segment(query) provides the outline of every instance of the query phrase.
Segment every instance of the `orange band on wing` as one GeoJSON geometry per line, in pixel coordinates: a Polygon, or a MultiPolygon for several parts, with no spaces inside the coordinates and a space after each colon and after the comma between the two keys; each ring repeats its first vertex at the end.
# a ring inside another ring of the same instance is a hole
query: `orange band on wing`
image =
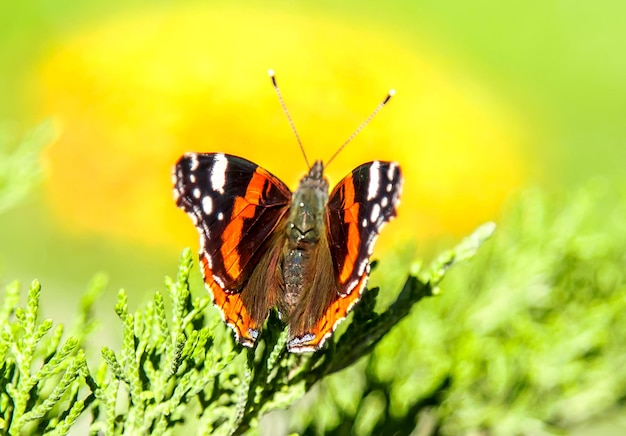
{"type": "Polygon", "coordinates": [[[201,256],[202,267],[206,286],[213,298],[213,303],[220,311],[223,319],[230,328],[235,332],[236,340],[245,346],[250,347],[254,345],[259,328],[252,320],[244,304],[240,294],[231,294],[224,292],[218,284],[212,279],[212,273],[204,256],[201,256]]]}
{"type": "Polygon", "coordinates": [[[242,235],[244,224],[244,219],[248,219],[254,217],[256,207],[262,198],[264,188],[267,178],[256,171],[248,185],[248,187],[244,196],[235,198],[231,220],[224,230],[224,238],[222,243],[221,252],[226,272],[233,278],[238,278],[242,271],[242,267],[240,264],[240,257],[236,250],[239,243],[242,239],[242,235]]]}
{"type": "Polygon", "coordinates": [[[344,222],[347,226],[348,233],[345,240],[347,248],[348,257],[344,260],[343,267],[340,273],[339,279],[341,284],[345,284],[350,278],[355,267],[356,257],[359,252],[361,235],[358,226],[359,225],[358,220],[360,205],[356,202],[351,208],[345,210],[344,218],[344,222]],[[354,257],[349,255],[354,253],[354,257]]]}

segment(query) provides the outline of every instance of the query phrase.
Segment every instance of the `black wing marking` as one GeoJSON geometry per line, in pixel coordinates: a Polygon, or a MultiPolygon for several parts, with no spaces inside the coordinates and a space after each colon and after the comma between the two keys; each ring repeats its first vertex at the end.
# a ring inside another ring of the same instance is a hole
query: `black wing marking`
{"type": "Polygon", "coordinates": [[[334,188],[329,198],[327,216],[327,229],[331,253],[341,295],[350,294],[362,281],[363,276],[369,274],[369,260],[377,237],[383,225],[395,217],[403,182],[400,166],[393,162],[373,161],[357,167],[334,188]]]}

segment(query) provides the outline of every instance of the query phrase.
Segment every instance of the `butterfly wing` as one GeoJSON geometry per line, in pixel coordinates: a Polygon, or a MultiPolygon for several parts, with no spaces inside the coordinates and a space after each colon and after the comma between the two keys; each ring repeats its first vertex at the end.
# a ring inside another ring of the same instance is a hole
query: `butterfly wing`
{"type": "Polygon", "coordinates": [[[329,198],[327,215],[328,221],[328,236],[330,243],[330,250],[341,296],[346,297],[359,287],[362,282],[361,278],[369,273],[369,257],[371,256],[374,244],[382,227],[395,216],[402,188],[403,179],[399,166],[393,162],[374,161],[361,165],[355,169],[335,187],[329,198]]]}
{"type": "MultiPolygon", "coordinates": [[[[258,296],[241,295],[249,288],[248,281],[259,263],[275,261],[276,252],[269,249],[270,243],[280,222],[289,207],[291,192],[279,179],[250,161],[235,156],[218,153],[188,153],[181,157],[174,167],[174,194],[177,205],[190,216],[200,235],[200,259],[206,285],[212,294],[214,303],[220,310],[226,323],[233,328],[238,340],[251,347],[265,315],[253,314],[249,301],[259,300],[258,296]]],[[[252,288],[258,293],[264,287],[257,285],[252,288]]],[[[264,276],[255,279],[270,280],[264,276]]]]}
{"type": "Polygon", "coordinates": [[[375,241],[383,225],[395,216],[403,181],[399,166],[392,162],[373,161],[362,165],[356,168],[335,187],[330,195],[327,207],[327,248],[321,243],[317,270],[326,271],[335,278],[334,282],[324,286],[318,286],[313,292],[324,293],[315,297],[324,301],[325,309],[317,317],[314,326],[297,330],[288,344],[290,351],[314,351],[320,348],[358,300],[365,285],[369,274],[369,261],[375,241]]]}

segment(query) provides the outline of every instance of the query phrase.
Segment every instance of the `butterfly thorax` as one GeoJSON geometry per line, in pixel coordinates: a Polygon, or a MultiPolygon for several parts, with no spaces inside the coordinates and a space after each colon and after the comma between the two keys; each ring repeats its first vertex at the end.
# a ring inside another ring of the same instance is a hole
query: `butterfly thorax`
{"type": "Polygon", "coordinates": [[[311,169],[308,175],[302,178],[298,187],[292,197],[286,229],[289,248],[294,249],[306,249],[307,245],[316,243],[320,237],[321,233],[324,229],[324,216],[326,204],[328,200],[328,183],[323,179],[322,170],[322,163],[318,160],[311,169]]]}
{"type": "Polygon", "coordinates": [[[328,183],[323,176],[323,166],[321,161],[316,161],[306,176],[301,179],[297,190],[293,194],[286,227],[286,236],[282,269],[285,287],[285,303],[290,308],[294,306],[302,293],[306,282],[305,278],[316,267],[311,263],[311,258],[325,232],[325,211],[328,200],[328,183]]]}

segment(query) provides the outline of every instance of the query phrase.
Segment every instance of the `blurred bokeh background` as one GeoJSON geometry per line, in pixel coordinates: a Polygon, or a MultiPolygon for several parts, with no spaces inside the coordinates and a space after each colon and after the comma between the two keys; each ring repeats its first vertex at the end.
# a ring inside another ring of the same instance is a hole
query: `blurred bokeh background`
{"type": "Polygon", "coordinates": [[[393,87],[398,94],[327,170],[332,184],[367,159],[399,160],[406,178],[399,220],[384,229],[377,255],[399,244],[411,246],[411,257],[428,256],[441,241],[456,240],[482,222],[495,219],[510,197],[528,185],[548,190],[569,190],[597,177],[609,184],[624,182],[626,155],[626,59],[624,55],[626,3],[615,0],[592,2],[399,1],[393,2],[272,1],[228,2],[114,0],[56,1],[0,2],[0,183],[7,194],[0,204],[0,286],[16,279],[26,283],[37,277],[44,285],[44,309],[62,321],[94,273],[105,272],[111,282],[102,313],[109,313],[116,290],[124,286],[139,304],[146,293],[160,288],[164,274],[174,274],[181,248],[199,244],[191,222],[172,203],[170,168],[184,151],[221,151],[238,154],[259,163],[294,188],[306,167],[266,74],[272,67],[310,158],[327,159],[393,87]]]}

